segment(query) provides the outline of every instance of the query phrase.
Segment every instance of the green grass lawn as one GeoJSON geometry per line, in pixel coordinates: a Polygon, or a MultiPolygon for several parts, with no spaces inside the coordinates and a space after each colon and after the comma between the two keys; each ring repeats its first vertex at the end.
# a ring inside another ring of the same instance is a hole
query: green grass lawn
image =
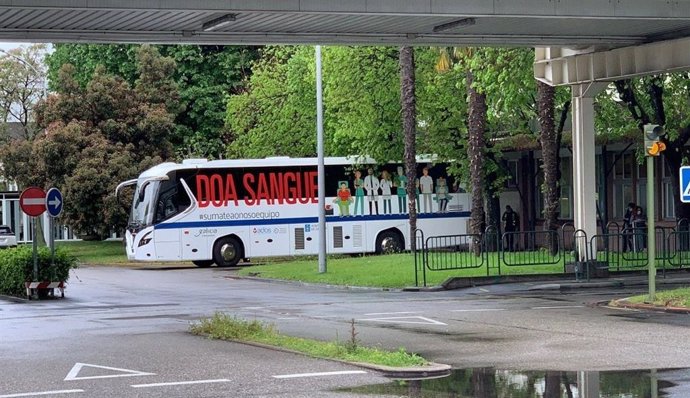
{"type": "Polygon", "coordinates": [[[68,250],[74,256],[75,256],[80,264],[99,265],[108,265],[129,264],[122,241],[108,241],[68,241],[56,242],[56,247],[61,247],[68,250]]]}
{"type": "MultiPolygon", "coordinates": [[[[327,273],[319,274],[317,257],[308,257],[285,262],[271,263],[243,268],[239,271],[240,275],[262,277],[276,279],[350,286],[401,288],[415,285],[414,255],[407,253],[402,254],[355,256],[340,256],[327,260],[327,273]]],[[[497,263],[497,255],[492,253],[493,259],[485,260],[481,267],[476,268],[435,271],[426,270],[427,286],[437,285],[451,277],[472,277],[487,276],[486,262],[497,263]]],[[[548,274],[555,274],[563,272],[562,260],[553,265],[501,267],[501,275],[548,274]]],[[[418,284],[422,286],[423,278],[421,270],[418,275],[418,284]]],[[[491,269],[491,275],[497,275],[497,269],[491,269]]]]}

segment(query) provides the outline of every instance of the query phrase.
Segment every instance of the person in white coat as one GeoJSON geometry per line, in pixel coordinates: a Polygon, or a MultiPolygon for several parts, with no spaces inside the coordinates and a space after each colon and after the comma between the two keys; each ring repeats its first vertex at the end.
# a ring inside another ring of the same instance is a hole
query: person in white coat
{"type": "Polygon", "coordinates": [[[378,215],[378,193],[380,185],[379,181],[375,176],[372,167],[367,169],[368,174],[364,180],[364,188],[366,192],[367,200],[369,204],[369,214],[372,215],[374,214],[372,207],[372,204],[375,210],[375,214],[378,215]]]}
{"type": "Polygon", "coordinates": [[[379,184],[381,190],[381,194],[383,199],[383,214],[392,214],[392,209],[391,198],[393,183],[391,176],[389,172],[384,169],[381,174],[381,178],[379,184]]]}

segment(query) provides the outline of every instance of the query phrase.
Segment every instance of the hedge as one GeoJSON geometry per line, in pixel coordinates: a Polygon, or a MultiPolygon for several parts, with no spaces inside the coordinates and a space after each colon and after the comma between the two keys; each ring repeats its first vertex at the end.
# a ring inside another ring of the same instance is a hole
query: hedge
{"type": "MultiPolygon", "coordinates": [[[[33,251],[31,245],[25,245],[14,248],[5,249],[0,251],[0,294],[14,295],[19,296],[25,294],[25,282],[33,281],[33,251]]],[[[56,248],[55,254],[54,265],[51,267],[51,252],[49,248],[43,247],[38,249],[38,282],[49,281],[67,281],[69,277],[69,270],[76,267],[76,258],[63,248],[56,248]]]]}

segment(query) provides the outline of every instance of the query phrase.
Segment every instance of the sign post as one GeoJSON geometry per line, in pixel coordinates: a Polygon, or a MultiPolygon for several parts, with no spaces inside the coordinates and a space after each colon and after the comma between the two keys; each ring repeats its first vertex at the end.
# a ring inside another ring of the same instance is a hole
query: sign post
{"type": "Polygon", "coordinates": [[[54,227],[54,218],[59,216],[61,214],[63,206],[63,197],[61,191],[58,189],[53,187],[48,190],[46,194],[45,204],[49,215],[49,228],[48,226],[49,236],[48,243],[51,250],[51,267],[54,263],[55,252],[54,227]]]}
{"type": "Polygon", "coordinates": [[[679,186],[680,188],[680,198],[682,203],[690,203],[690,166],[682,166],[679,170],[679,174],[680,182],[679,186]]]}
{"type": "Polygon", "coordinates": [[[35,187],[29,187],[22,192],[20,196],[20,207],[24,213],[32,217],[33,227],[33,237],[32,241],[33,251],[33,280],[38,281],[37,246],[37,221],[36,217],[40,216],[46,209],[46,193],[41,188],[35,187]]]}

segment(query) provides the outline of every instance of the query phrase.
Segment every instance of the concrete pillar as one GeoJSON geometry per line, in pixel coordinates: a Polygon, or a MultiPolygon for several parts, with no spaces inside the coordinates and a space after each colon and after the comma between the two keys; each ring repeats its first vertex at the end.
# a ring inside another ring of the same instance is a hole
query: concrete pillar
{"type": "MultiPolygon", "coordinates": [[[[607,86],[607,83],[591,83],[572,86],[572,108],[573,162],[574,208],[574,223],[575,229],[582,229],[587,235],[588,245],[591,237],[597,234],[596,211],[596,183],[594,118],[593,97],[600,91],[607,86]]],[[[578,254],[580,260],[587,260],[587,246],[578,241],[578,254]]]]}

